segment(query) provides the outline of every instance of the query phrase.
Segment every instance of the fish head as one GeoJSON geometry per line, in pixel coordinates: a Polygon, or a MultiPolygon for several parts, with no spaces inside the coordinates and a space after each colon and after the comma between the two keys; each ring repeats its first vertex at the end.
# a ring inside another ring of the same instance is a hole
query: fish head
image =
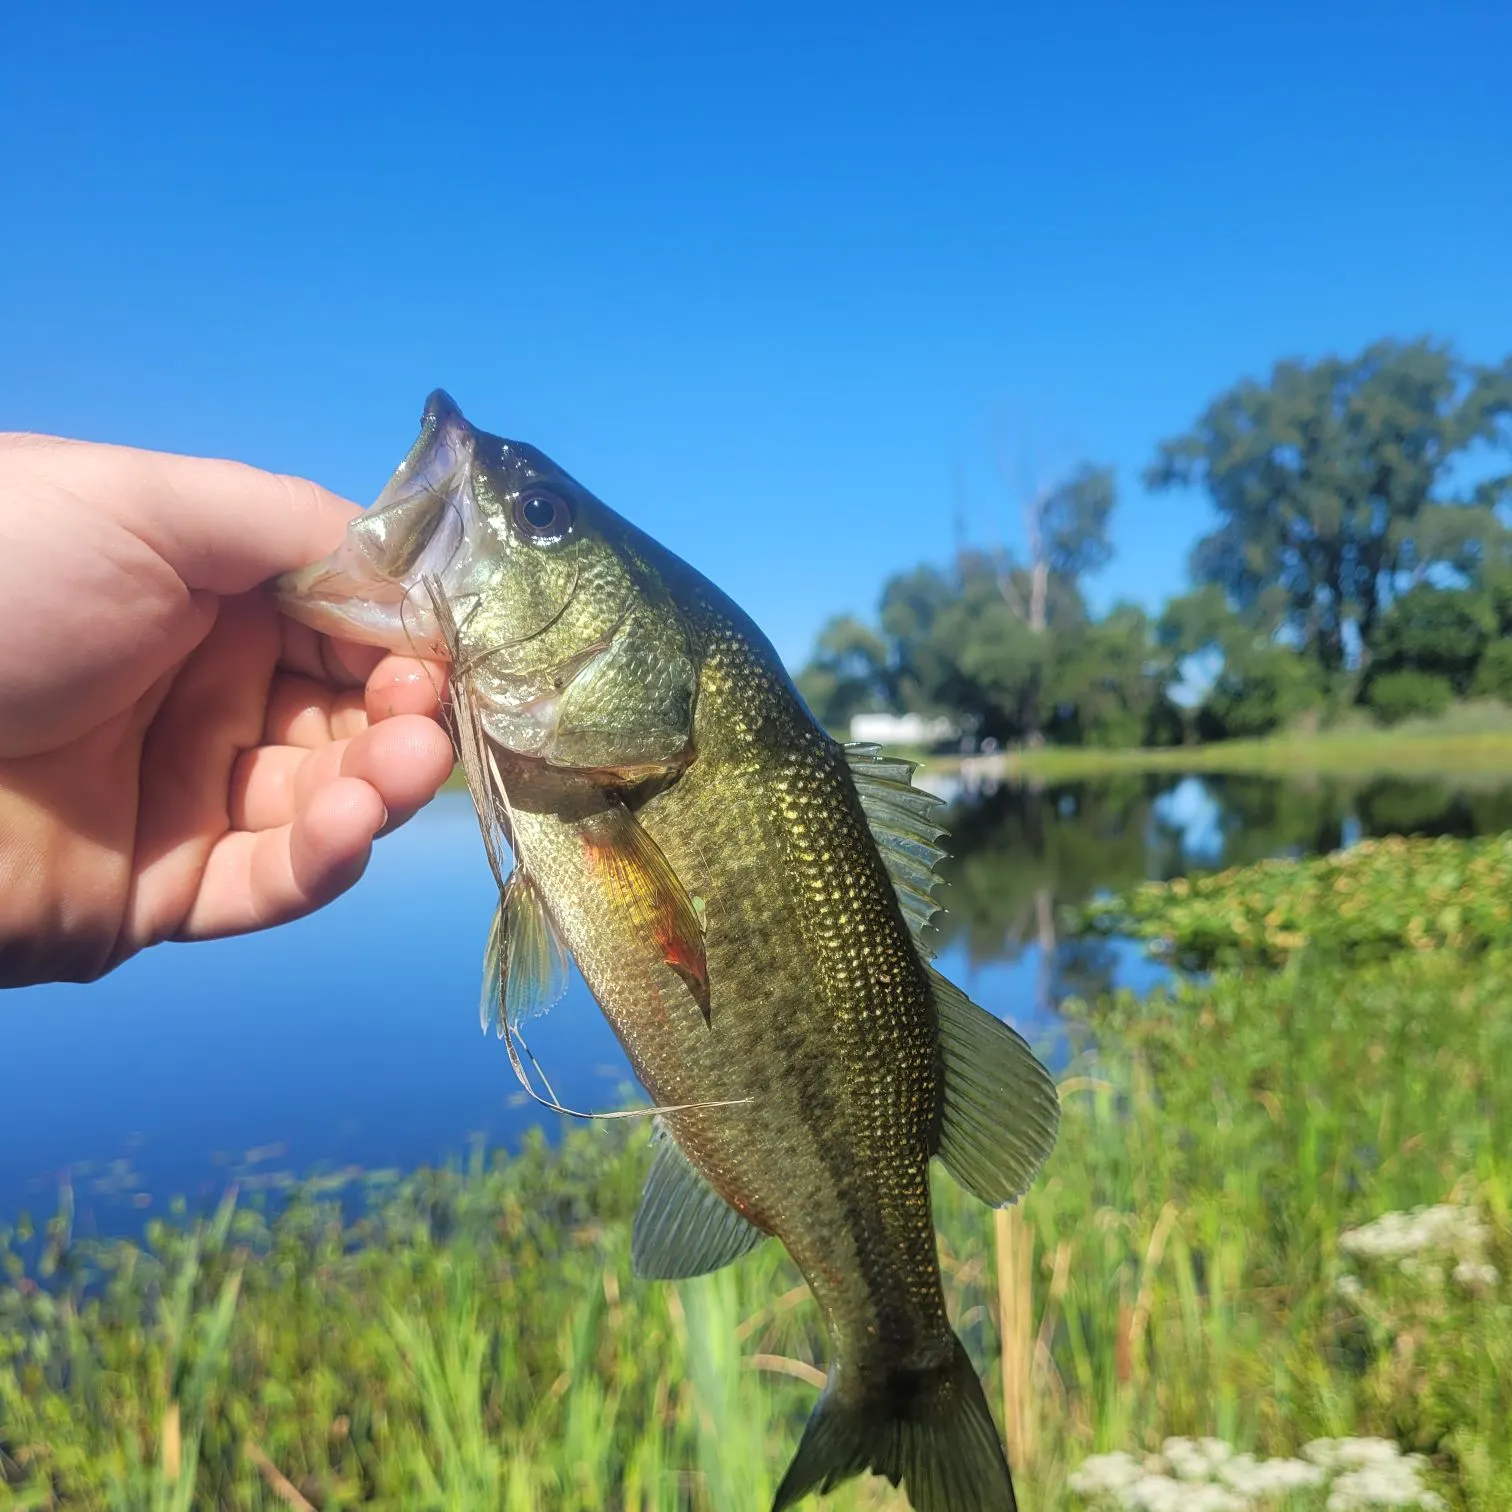
{"type": "Polygon", "coordinates": [[[571,766],[614,768],[659,764],[659,753],[688,746],[694,676],[681,621],[658,562],[675,562],[533,446],[495,436],[471,426],[448,395],[438,390],[427,400],[417,441],[373,506],[350,524],[341,545],[323,560],[275,580],[273,595],[288,616],[334,636],[426,658],[453,661],[477,698],[490,735],[508,749],[571,766]]]}
{"type": "Polygon", "coordinates": [[[481,433],[469,424],[449,395],[438,389],[427,399],[417,440],[372,507],[351,522],[340,546],[325,559],[279,578],[273,594],[289,616],[335,636],[396,651],[443,659],[448,651],[430,597],[438,588],[462,617],[470,600],[486,595],[509,575],[509,557],[532,548],[537,559],[509,596],[524,618],[554,601],[565,601],[570,552],[554,551],[572,532],[573,510],[548,461],[532,450],[481,433]]]}

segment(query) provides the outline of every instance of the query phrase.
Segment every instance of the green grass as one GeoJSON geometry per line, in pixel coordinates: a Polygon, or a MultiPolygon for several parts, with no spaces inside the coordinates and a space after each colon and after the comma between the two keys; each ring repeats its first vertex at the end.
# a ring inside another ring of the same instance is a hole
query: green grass
{"type": "MultiPolygon", "coordinates": [[[[1512,1502],[1512,1304],[1505,1279],[1473,1292],[1444,1276],[1350,1256],[1340,1236],[1386,1213],[1450,1200],[1473,1208],[1487,1229],[1481,1260],[1512,1274],[1512,937],[1494,908],[1482,908],[1472,935],[1434,925],[1423,940],[1353,951],[1325,918],[1346,900],[1305,867],[1270,867],[1205,884],[1204,907],[1254,917],[1253,895],[1306,901],[1307,937],[1280,953],[1219,951],[1214,975],[1139,999],[1119,994],[1082,1010],[1079,1055],[1064,1076],[1061,1144],[1021,1211],[993,1215],[939,1179],[940,1251],[952,1313],[1010,1425],[1024,1512],[1075,1505],[1066,1478],[1090,1452],[1156,1450],[1165,1436],[1214,1434],[1256,1454],[1288,1454],[1317,1436],[1380,1435],[1430,1457],[1430,1479],[1453,1507],[1491,1512],[1512,1502]]],[[[644,1129],[575,1129],[556,1149],[534,1140],[519,1157],[373,1184],[368,1217],[348,1221],[328,1195],[301,1195],[274,1221],[230,1203],[199,1224],[154,1224],[148,1244],[75,1244],[57,1219],[36,1276],[20,1264],[24,1230],[0,1247],[0,1508],[372,1508],[765,1512],[812,1401],[824,1344],[813,1305],[775,1244],[716,1276],[669,1286],[630,1276],[628,1225],[647,1158],[644,1129]]],[[[1428,919],[1449,868],[1462,887],[1500,888],[1483,850],[1443,843],[1384,851],[1359,877],[1365,906],[1428,919]]],[[[1141,895],[1140,916],[1179,946],[1206,938],[1213,925],[1174,887],[1141,895]]],[[[813,1505],[838,1512],[903,1506],[884,1486],[866,1482],[813,1505]]]]}
{"type": "Polygon", "coordinates": [[[1458,735],[1349,731],[1157,749],[1106,750],[1060,748],[1018,753],[1003,760],[1006,773],[1045,778],[1092,777],[1127,771],[1162,771],[1247,773],[1294,776],[1300,773],[1337,774],[1352,776],[1482,774],[1504,777],[1512,774],[1512,733],[1494,732],[1458,735]]]}
{"type": "MultiPolygon", "coordinates": [[[[1383,729],[1359,714],[1321,731],[1298,730],[1255,740],[1237,740],[1168,748],[1111,749],[1048,747],[991,758],[1008,774],[1050,779],[1098,776],[1133,771],[1227,772],[1290,775],[1305,773],[1353,775],[1512,775],[1512,709],[1494,700],[1460,703],[1438,719],[1405,721],[1392,729],[1383,729]]],[[[959,758],[931,758],[942,767],[958,765],[959,758]]]]}

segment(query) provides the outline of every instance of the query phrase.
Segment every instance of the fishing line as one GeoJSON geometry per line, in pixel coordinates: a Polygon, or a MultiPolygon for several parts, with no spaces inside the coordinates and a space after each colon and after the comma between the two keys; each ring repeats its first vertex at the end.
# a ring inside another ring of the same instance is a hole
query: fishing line
{"type": "MultiPolygon", "coordinates": [[[[459,754],[474,802],[488,859],[502,900],[509,879],[503,869],[499,844],[499,829],[508,835],[516,866],[528,875],[528,869],[516,845],[512,806],[491,743],[487,737],[474,687],[455,676],[455,660],[449,682],[457,728],[459,754]],[[503,809],[502,823],[497,809],[503,809]]],[[[495,1007],[512,1068],[522,1090],[541,1107],[580,1120],[614,1120],[745,1105],[755,1101],[752,1097],[609,1111],[584,1111],[565,1106],[556,1096],[549,1079],[512,1021],[502,995],[507,976],[508,934],[501,926],[499,985],[500,1000],[495,1007]],[[519,1053],[521,1045],[540,1074],[548,1095],[542,1096],[533,1085],[519,1053]]],[[[428,574],[421,580],[432,600],[433,609],[449,650],[457,644],[458,626],[436,576],[428,574]]]]}
{"type": "Polygon", "coordinates": [[[581,1111],[563,1105],[552,1097],[541,1097],[531,1086],[515,1045],[517,1033],[509,1024],[506,1017],[506,1045],[516,1076],[524,1090],[541,1106],[561,1114],[582,1120],[616,1120],[643,1117],[659,1117],[670,1113],[747,1105],[753,1102],[754,1098],[694,1102],[676,1105],[662,1105],[613,1111],[581,1111]]]}
{"type": "MultiPolygon", "coordinates": [[[[539,628],[513,640],[501,642],[487,650],[478,652],[474,657],[461,663],[459,670],[469,675],[482,663],[505,651],[516,649],[544,635],[561,620],[571,606],[578,590],[581,576],[581,562],[574,557],[573,564],[573,577],[567,593],[561,605],[539,628]]],[[[518,676],[526,676],[538,673],[549,668],[510,669],[518,676]]]]}

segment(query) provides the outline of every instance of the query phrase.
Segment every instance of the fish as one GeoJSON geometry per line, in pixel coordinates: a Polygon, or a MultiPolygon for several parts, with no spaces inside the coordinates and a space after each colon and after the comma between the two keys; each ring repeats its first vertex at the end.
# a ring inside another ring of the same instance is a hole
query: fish
{"type": "Polygon", "coordinates": [[[913,783],[914,767],[873,745],[837,743],[811,715],[766,636],[720,588],[599,500],[535,447],[475,429],[443,391],[427,399],[418,439],[384,491],[329,558],[278,579],[273,592],[286,614],[333,635],[446,661],[458,744],[501,888],[486,955],[483,1018],[505,1031],[551,1002],[570,955],[658,1109],[647,1178],[630,1239],[636,1274],[678,1280],[718,1270],[775,1237],[800,1269],[822,1314],[831,1353],[826,1381],[774,1499],[775,1512],[869,1471],[902,1488],[916,1512],[1013,1512],[1011,1469],[974,1365],[947,1317],[929,1195],[932,1160],[987,1205],[1018,1201],[1054,1147],[1060,1112],[1054,1081],[1017,1032],[970,1000],[931,964],[940,801],[913,783]]]}

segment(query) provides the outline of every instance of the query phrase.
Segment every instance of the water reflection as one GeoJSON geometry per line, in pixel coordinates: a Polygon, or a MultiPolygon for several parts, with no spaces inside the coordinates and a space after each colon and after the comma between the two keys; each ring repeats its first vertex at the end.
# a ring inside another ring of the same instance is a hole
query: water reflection
{"type": "MultiPolygon", "coordinates": [[[[472,1140],[514,1143],[531,1124],[555,1119],[522,1101],[501,1046],[478,1035],[476,1007],[480,954],[494,895],[469,807],[461,795],[447,795],[381,847],[361,888],[318,916],[265,936],[149,952],[98,985],[31,988],[0,996],[6,1038],[0,1080],[0,1222],[25,1205],[49,1213],[61,1173],[72,1173],[83,1230],[123,1229],[161,1211],[172,1193],[210,1203],[233,1177],[254,1186],[281,1170],[404,1168],[464,1155],[472,1140]]],[[[1106,781],[956,788],[939,965],[975,997],[1041,1043],[1058,1030],[1057,1004],[1117,984],[1145,988],[1161,971],[1129,942],[1064,938],[1061,909],[1136,882],[1271,856],[1327,850],[1386,832],[1463,835],[1512,828],[1512,789],[1454,783],[1129,775],[1106,781]]],[[[614,1037],[579,982],[532,1034],[532,1045],[568,1105],[617,1106],[632,1078],[614,1037]]]]}
{"type": "Polygon", "coordinates": [[[1316,855],[1383,834],[1470,835],[1512,829],[1512,786],[1439,779],[1377,778],[1363,783],[1308,775],[1287,781],[1260,776],[1129,774],[1106,779],[1042,783],[978,783],[974,797],[960,788],[950,813],[952,857],[941,867],[948,884],[942,939],[962,952],[966,963],[1032,961],[1035,1009],[1044,1015],[1065,997],[1148,981],[1122,942],[1066,940],[1058,927],[1062,909],[1139,883],[1282,856],[1316,855]]]}

